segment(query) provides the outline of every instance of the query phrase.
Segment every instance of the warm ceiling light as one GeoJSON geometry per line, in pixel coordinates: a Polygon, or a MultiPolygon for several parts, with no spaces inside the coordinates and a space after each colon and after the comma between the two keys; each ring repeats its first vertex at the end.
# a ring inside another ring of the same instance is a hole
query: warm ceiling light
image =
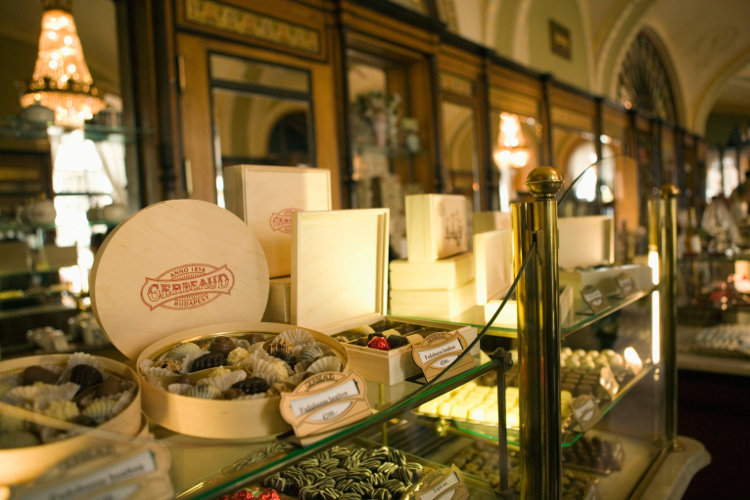
{"type": "Polygon", "coordinates": [[[522,142],[522,134],[520,122],[518,115],[503,112],[501,115],[498,138],[496,147],[494,148],[493,157],[498,167],[505,167],[522,168],[527,165],[529,158],[529,153],[527,148],[523,147],[522,142]]]}
{"type": "Polygon", "coordinates": [[[71,11],[72,0],[42,0],[43,14],[38,54],[32,79],[27,83],[25,92],[20,101],[23,108],[37,104],[55,110],[55,124],[74,127],[82,127],[84,122],[105,107],[104,102],[99,98],[90,73],[85,61],[71,11]]]}

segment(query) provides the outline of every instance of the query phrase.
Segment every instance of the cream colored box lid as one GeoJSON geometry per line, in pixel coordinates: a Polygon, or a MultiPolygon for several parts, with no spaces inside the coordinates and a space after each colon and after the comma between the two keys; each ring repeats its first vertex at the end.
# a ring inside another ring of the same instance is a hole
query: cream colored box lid
{"type": "Polygon", "coordinates": [[[343,210],[311,212],[298,212],[293,214],[292,253],[291,317],[294,324],[327,333],[335,333],[344,329],[376,321],[386,315],[389,209],[351,209],[343,210]]]}
{"type": "Polygon", "coordinates": [[[250,228],[234,214],[211,203],[194,200],[173,200],[155,204],[141,210],[117,226],[97,252],[90,278],[92,307],[99,323],[117,349],[133,360],[148,346],[169,334],[201,326],[237,321],[259,322],[266,306],[269,287],[268,267],[261,246],[250,228]]]}
{"type": "Polygon", "coordinates": [[[331,210],[331,200],[330,171],[323,168],[310,168],[248,165],[235,165],[224,168],[226,207],[245,221],[252,228],[266,255],[268,264],[270,277],[290,276],[291,267],[291,213],[299,211],[331,210]]]}

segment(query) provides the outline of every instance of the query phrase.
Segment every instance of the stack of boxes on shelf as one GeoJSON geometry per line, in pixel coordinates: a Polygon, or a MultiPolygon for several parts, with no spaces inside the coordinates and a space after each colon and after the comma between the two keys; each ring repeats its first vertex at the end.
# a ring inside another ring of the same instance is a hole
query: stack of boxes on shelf
{"type": "Polygon", "coordinates": [[[393,315],[445,319],[449,319],[474,306],[474,254],[469,252],[466,199],[460,195],[419,194],[406,197],[406,220],[408,259],[390,262],[390,310],[393,315]]]}
{"type": "MultiPolygon", "coordinates": [[[[473,241],[476,264],[476,303],[484,308],[484,320],[489,321],[501,304],[514,279],[512,257],[513,253],[510,214],[495,211],[474,213],[474,234],[473,241]]],[[[517,322],[517,309],[515,300],[508,300],[506,304],[493,323],[496,326],[514,328],[517,322]]]]}
{"type": "Polygon", "coordinates": [[[269,267],[270,289],[263,322],[288,323],[337,337],[348,354],[349,366],[366,380],[388,385],[395,384],[420,373],[411,351],[412,342],[417,345],[433,332],[458,333],[468,345],[476,336],[476,329],[425,321],[411,321],[406,324],[387,316],[389,225],[389,208],[331,210],[330,179],[328,170],[278,167],[236,166],[225,169],[225,193],[227,208],[242,218],[253,230],[263,248],[269,267]],[[399,327],[407,344],[370,347],[368,336],[379,332],[383,337],[402,336],[399,327]],[[365,344],[355,344],[353,340],[366,340],[365,344]]]}
{"type": "Polygon", "coordinates": [[[646,290],[651,286],[651,269],[646,265],[633,264],[627,265],[615,265],[615,245],[614,220],[612,216],[598,215],[594,216],[563,217],[558,219],[559,239],[559,281],[561,289],[568,286],[571,290],[571,305],[575,312],[588,313],[592,312],[583,299],[582,292],[587,286],[595,287],[606,297],[627,294],[629,290],[622,290],[620,282],[624,280],[631,281],[632,292],[646,290]]]}
{"type": "Polygon", "coordinates": [[[391,282],[390,301],[391,313],[398,316],[412,316],[442,319],[454,319],[462,313],[477,305],[483,306],[493,299],[501,298],[512,282],[511,242],[509,215],[498,212],[486,212],[475,214],[474,252],[469,251],[469,236],[466,198],[459,195],[426,194],[406,196],[406,207],[408,259],[393,261],[390,265],[390,278],[391,282]]]}

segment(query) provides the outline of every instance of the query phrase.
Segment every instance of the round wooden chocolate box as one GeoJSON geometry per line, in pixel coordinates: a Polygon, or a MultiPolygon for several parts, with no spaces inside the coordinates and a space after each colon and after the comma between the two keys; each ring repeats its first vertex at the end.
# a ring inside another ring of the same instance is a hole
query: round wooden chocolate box
{"type": "MultiPolygon", "coordinates": [[[[101,326],[116,347],[130,359],[136,360],[143,393],[143,409],[154,422],[176,432],[199,437],[236,439],[257,438],[275,435],[291,428],[280,416],[278,396],[246,400],[202,399],[169,392],[161,386],[147,381],[142,369],[144,361],[154,359],[178,343],[219,335],[237,335],[243,332],[278,334],[294,326],[260,322],[268,298],[269,282],[268,266],[260,244],[249,227],[234,214],[211,203],[193,200],[172,200],[147,207],[120,224],[105,241],[96,256],[91,275],[91,293],[93,310],[101,326]]],[[[317,342],[325,343],[346,368],[349,359],[340,344],[323,334],[308,330],[317,342]]]]}
{"type": "MultiPolygon", "coordinates": [[[[141,432],[145,424],[142,420],[141,409],[141,392],[138,379],[133,371],[123,364],[107,358],[90,356],[91,360],[106,377],[113,376],[128,384],[129,399],[123,400],[124,406],[117,410],[115,414],[87,432],[80,433],[71,437],[33,446],[15,447],[0,450],[0,484],[8,485],[19,484],[36,478],[62,460],[77,452],[111,439],[117,443],[124,437],[135,436],[141,432]]],[[[62,370],[73,355],[65,354],[51,354],[18,358],[0,362],[0,378],[17,377],[28,367],[35,366],[53,370],[62,370]]],[[[25,420],[19,407],[3,402],[0,405],[0,412],[4,425],[9,419],[18,423],[25,420]]],[[[4,396],[4,402],[12,395],[7,391],[4,396]]],[[[31,384],[20,389],[32,388],[31,384]]]]}

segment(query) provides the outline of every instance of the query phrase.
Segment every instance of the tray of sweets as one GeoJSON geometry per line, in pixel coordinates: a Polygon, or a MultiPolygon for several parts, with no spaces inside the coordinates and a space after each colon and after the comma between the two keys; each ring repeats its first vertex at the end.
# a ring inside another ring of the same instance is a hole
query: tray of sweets
{"type": "Polygon", "coordinates": [[[570,447],[563,448],[563,460],[564,466],[602,475],[608,475],[615,471],[621,470],[625,459],[624,451],[622,445],[617,441],[613,440],[603,439],[597,436],[590,436],[586,435],[581,437],[570,447]]]}
{"type": "Polygon", "coordinates": [[[723,356],[745,358],[750,357],[750,326],[738,324],[731,325],[720,325],[712,327],[703,328],[695,337],[691,349],[695,353],[723,356]]]}
{"type": "MultiPolygon", "coordinates": [[[[494,489],[498,488],[500,483],[499,466],[499,453],[496,445],[480,441],[476,441],[459,451],[450,460],[467,475],[474,476],[488,482],[494,489]]],[[[563,468],[563,498],[570,498],[592,500],[599,498],[596,486],[597,478],[581,471],[575,471],[563,468]]],[[[508,486],[518,493],[520,489],[521,472],[517,452],[511,451],[508,458],[508,486]]]]}

